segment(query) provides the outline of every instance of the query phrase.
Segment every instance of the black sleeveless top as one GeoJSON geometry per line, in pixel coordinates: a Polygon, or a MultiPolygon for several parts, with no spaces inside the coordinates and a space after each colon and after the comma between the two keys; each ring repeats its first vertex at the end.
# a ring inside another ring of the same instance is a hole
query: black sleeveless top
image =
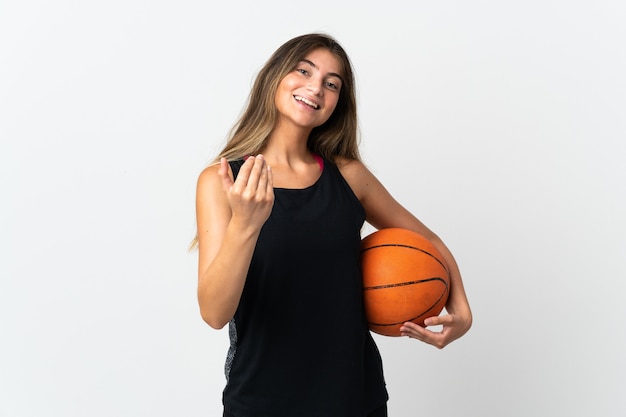
{"type": "MultiPolygon", "coordinates": [[[[237,417],[363,417],[388,400],[380,355],[366,324],[363,307],[359,257],[360,231],[365,218],[364,209],[334,164],[324,160],[322,175],[314,184],[304,189],[275,189],[275,202],[270,216],[261,231],[253,256],[239,306],[229,325],[231,344],[226,364],[227,383],[223,395],[225,410],[237,417]]],[[[235,177],[244,161],[230,162],[235,177]]]]}

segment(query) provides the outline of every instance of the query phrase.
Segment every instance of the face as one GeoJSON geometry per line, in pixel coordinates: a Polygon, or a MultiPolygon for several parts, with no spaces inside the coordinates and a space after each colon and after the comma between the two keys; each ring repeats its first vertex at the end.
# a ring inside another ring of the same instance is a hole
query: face
{"type": "Polygon", "coordinates": [[[337,104],[342,83],[341,74],[341,63],[332,53],[325,49],[316,49],[307,54],[305,58],[297,64],[295,68],[282,79],[276,92],[275,103],[280,116],[281,123],[291,123],[305,129],[312,129],[325,123],[333,112],[337,104]]]}

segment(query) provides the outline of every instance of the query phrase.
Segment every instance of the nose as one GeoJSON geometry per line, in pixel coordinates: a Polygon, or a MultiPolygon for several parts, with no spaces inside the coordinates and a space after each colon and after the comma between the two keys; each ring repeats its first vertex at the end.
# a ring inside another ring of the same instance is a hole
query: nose
{"type": "Polygon", "coordinates": [[[311,77],[309,80],[307,87],[310,92],[314,95],[317,96],[321,96],[323,93],[323,87],[322,89],[323,80],[319,79],[316,77],[311,77]]]}

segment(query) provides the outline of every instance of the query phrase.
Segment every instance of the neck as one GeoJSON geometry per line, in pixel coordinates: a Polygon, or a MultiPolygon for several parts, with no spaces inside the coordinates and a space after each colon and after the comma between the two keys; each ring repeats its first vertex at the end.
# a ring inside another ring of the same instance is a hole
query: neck
{"type": "Polygon", "coordinates": [[[273,131],[265,147],[262,151],[265,157],[276,162],[285,162],[289,165],[291,165],[290,161],[310,161],[312,157],[311,153],[306,146],[311,129],[304,129],[299,127],[279,125],[273,131]]]}

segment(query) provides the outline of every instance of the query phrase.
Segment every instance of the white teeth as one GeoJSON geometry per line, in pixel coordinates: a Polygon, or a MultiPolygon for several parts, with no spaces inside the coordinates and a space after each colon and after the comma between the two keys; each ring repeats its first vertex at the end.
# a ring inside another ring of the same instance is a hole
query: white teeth
{"type": "Polygon", "coordinates": [[[295,99],[304,103],[314,108],[314,109],[318,109],[319,106],[315,103],[303,97],[299,96],[294,96],[295,99]]]}

